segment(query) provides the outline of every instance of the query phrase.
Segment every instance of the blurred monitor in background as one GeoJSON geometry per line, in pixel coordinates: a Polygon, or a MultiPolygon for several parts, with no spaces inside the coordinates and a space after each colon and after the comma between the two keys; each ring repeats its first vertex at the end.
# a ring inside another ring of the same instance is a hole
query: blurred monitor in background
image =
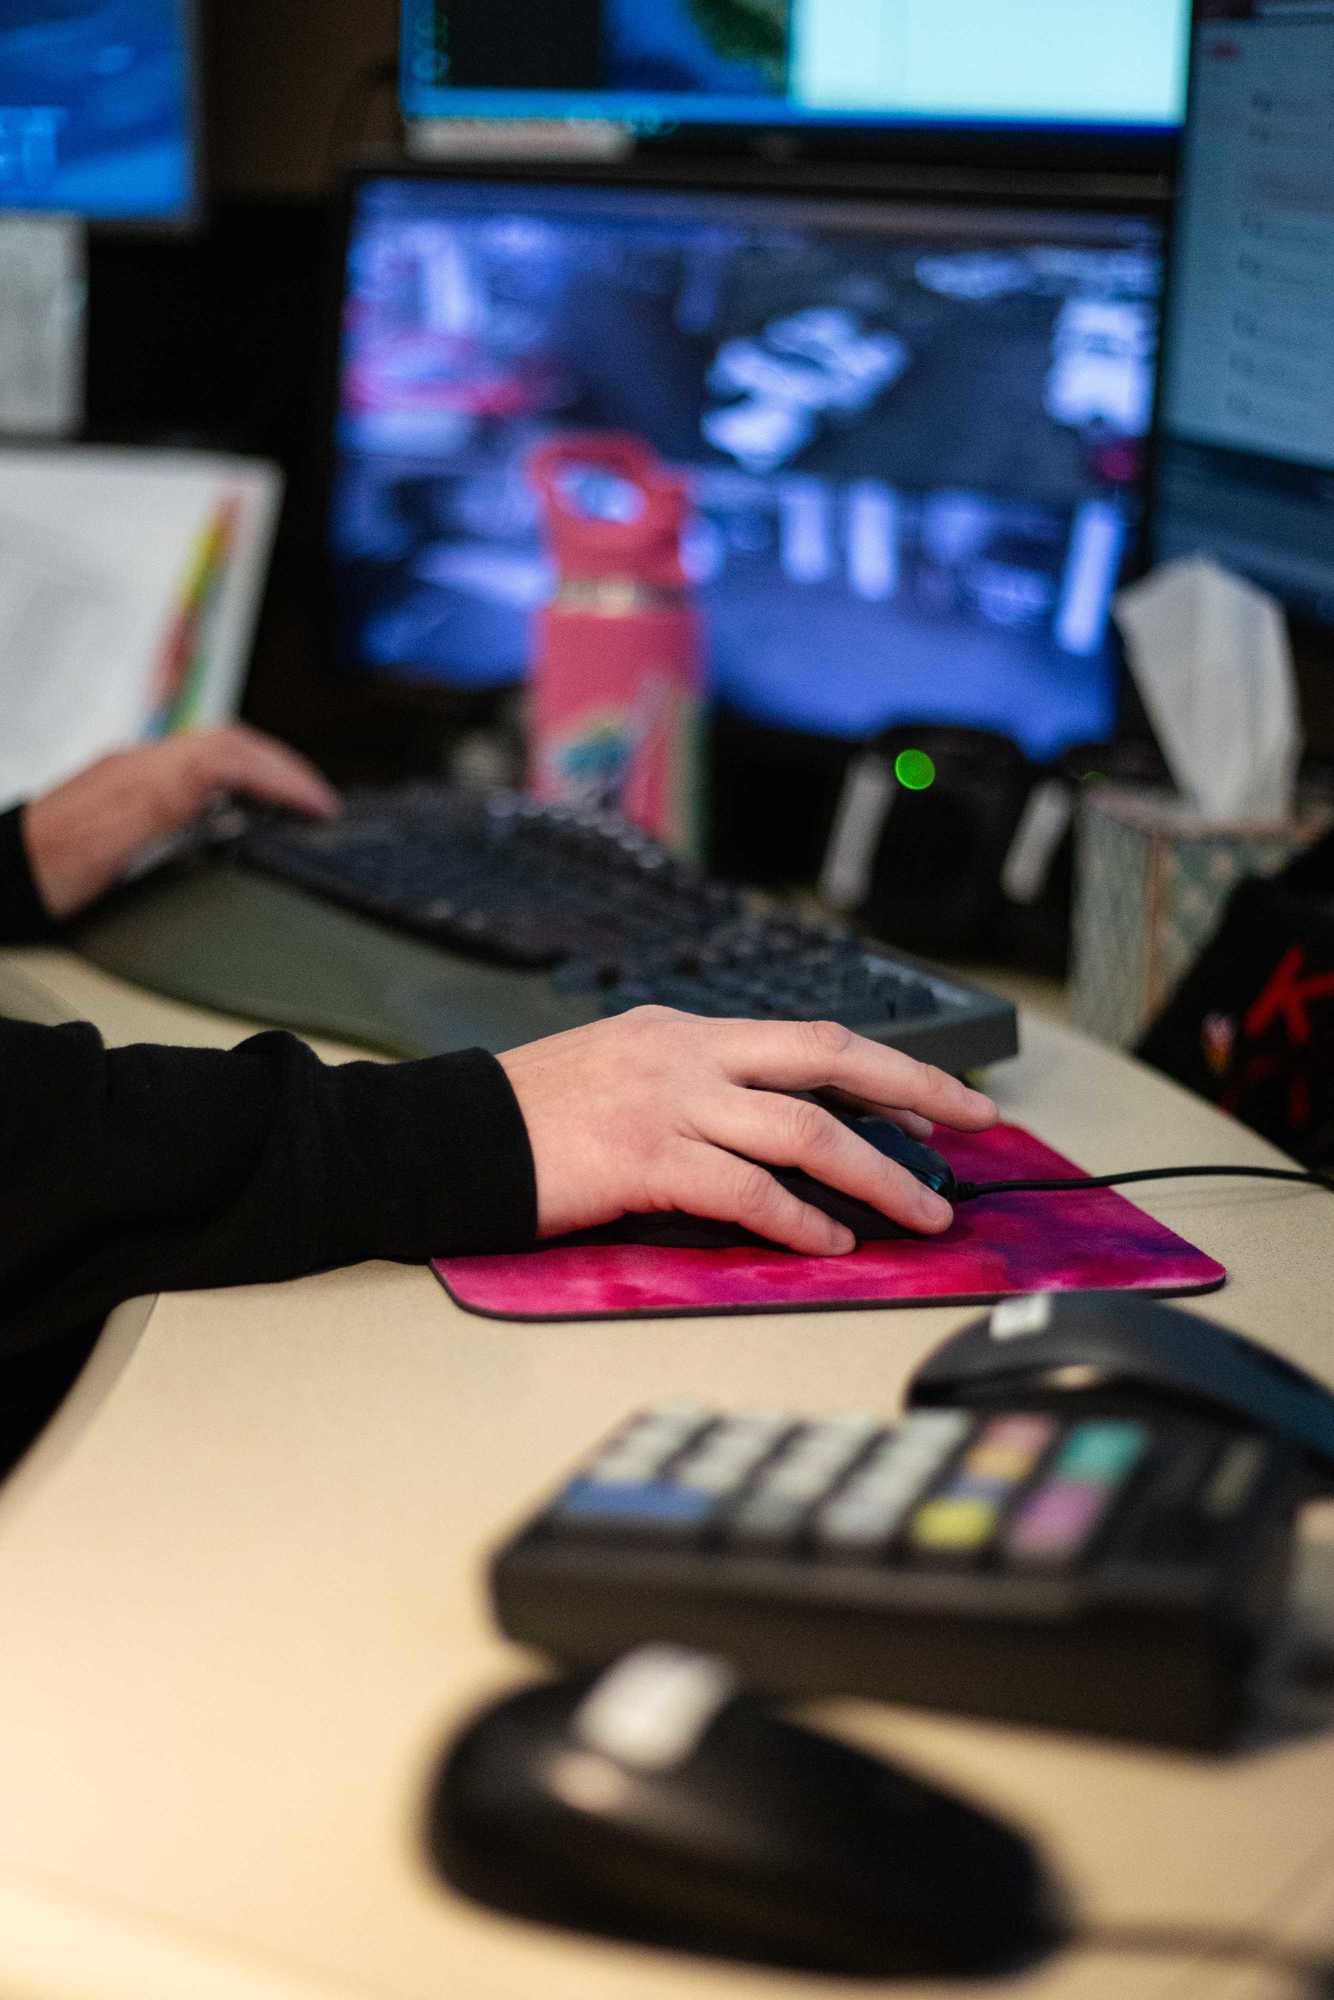
{"type": "Polygon", "coordinates": [[[1062,0],[651,0],[564,0],[558,7],[535,0],[403,0],[402,102],[408,119],[572,119],[620,122],[649,137],[700,126],[778,130],[808,140],[859,129],[888,139],[937,130],[956,140],[962,133],[1146,138],[1173,132],[1182,114],[1189,0],[1120,0],[1098,8],[1062,0]]]}
{"type": "Polygon", "coordinates": [[[1202,0],[1195,38],[1190,120],[1184,149],[1167,334],[1153,545],[1159,559],[1204,553],[1264,586],[1327,637],[1334,628],[1334,3],[1322,0],[1202,0]]]}
{"type": "Polygon", "coordinates": [[[389,692],[449,694],[521,684],[529,668],[533,615],[554,587],[528,464],[537,444],[579,430],[631,433],[687,478],[692,511],[685,542],[690,585],[703,615],[710,687],[727,710],[751,723],[858,742],[906,720],[997,730],[1041,762],[1113,731],[1119,669],[1108,609],[1136,530],[1155,376],[1162,260],[1160,225],[1147,213],[910,205],[871,200],[412,173],[368,176],[354,185],[343,275],[329,524],[337,662],[389,692]]]}
{"type": "Polygon", "coordinates": [[[192,0],[5,0],[0,7],[0,210],[65,213],[96,222],[183,224],[191,219],[197,198],[197,123],[192,0]]]}

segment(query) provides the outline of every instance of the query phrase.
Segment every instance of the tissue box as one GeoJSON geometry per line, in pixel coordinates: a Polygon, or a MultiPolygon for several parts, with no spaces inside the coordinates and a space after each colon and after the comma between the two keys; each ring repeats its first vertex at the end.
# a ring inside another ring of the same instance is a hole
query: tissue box
{"type": "Polygon", "coordinates": [[[1272,875],[1328,828],[1331,816],[1326,808],[1308,808],[1284,823],[1210,822],[1170,795],[1101,785],[1083,795],[1078,824],[1072,946],[1071,1013],[1076,1026],[1109,1043],[1128,1047],[1157,1013],[1214,934],[1231,891],[1246,877],[1272,875]]]}

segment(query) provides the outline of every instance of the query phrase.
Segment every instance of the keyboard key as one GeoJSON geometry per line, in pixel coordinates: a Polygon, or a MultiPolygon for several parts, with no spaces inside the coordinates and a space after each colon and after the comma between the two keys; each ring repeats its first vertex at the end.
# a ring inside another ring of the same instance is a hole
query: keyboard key
{"type": "Polygon", "coordinates": [[[761,1487],[743,1500],[724,1526],[725,1537],[733,1544],[762,1549],[787,1547],[801,1535],[812,1504],[809,1496],[778,1492],[761,1487]]]}
{"type": "Polygon", "coordinates": [[[883,1474],[873,1478],[855,1479],[834,1499],[821,1509],[813,1526],[817,1541],[829,1548],[868,1551],[887,1547],[896,1535],[922,1489],[921,1479],[914,1475],[888,1480],[883,1474]]]}
{"type": "Polygon", "coordinates": [[[982,1553],[994,1538],[1001,1512],[993,1498],[964,1491],[948,1491],[922,1504],[914,1516],[908,1530],[910,1543],[919,1553],[939,1557],[975,1556],[982,1553]]]}
{"type": "Polygon", "coordinates": [[[654,1480],[665,1465],[691,1442],[709,1430],[714,1420],[698,1405],[669,1406],[641,1415],[615,1436],[589,1469],[589,1476],[608,1484],[633,1484],[654,1480]]]}
{"type": "Polygon", "coordinates": [[[1057,1432],[1056,1419],[1039,1416],[1015,1416],[995,1419],[987,1423],[976,1441],[962,1459],[962,1469],[969,1479],[991,1481],[1003,1486],[1018,1485],[1031,1475],[1057,1432]]]}
{"type": "Polygon", "coordinates": [[[897,1452],[911,1463],[934,1471],[944,1466],[973,1427],[973,1420],[962,1413],[949,1411],[926,1411],[910,1416],[895,1435],[894,1445],[897,1452]]]}
{"type": "Polygon", "coordinates": [[[1148,1438],[1143,1426],[1129,1422],[1104,1421],[1081,1423],[1072,1430],[1059,1452],[1054,1469],[1058,1476],[1069,1480],[1113,1484],[1120,1484],[1147,1450],[1148,1438]]]}
{"type": "Polygon", "coordinates": [[[864,1453],[868,1443],[882,1429],[877,1419],[859,1417],[818,1422],[800,1430],[762,1477],[767,1490],[813,1501],[829,1491],[864,1453]]]}
{"type": "Polygon", "coordinates": [[[892,1433],[866,1456],[832,1502],[821,1513],[816,1533],[846,1544],[863,1537],[868,1546],[891,1539],[912,1507],[931,1484],[958,1439],[956,1427],[930,1426],[924,1435],[906,1424],[898,1433],[892,1433]]]}
{"type": "Polygon", "coordinates": [[[764,1474],[761,1484],[763,1492],[812,1504],[824,1496],[833,1484],[829,1471],[819,1460],[808,1461],[796,1455],[786,1456],[764,1474]]]}
{"type": "Polygon", "coordinates": [[[613,1535],[628,1534],[658,1540],[692,1539],[713,1517],[717,1504],[713,1496],[666,1483],[630,1485],[605,1484],[598,1480],[580,1479],[566,1488],[549,1516],[559,1530],[613,1535]]]}
{"type": "Polygon", "coordinates": [[[1004,1553],[1013,1562],[1024,1565],[1063,1565],[1073,1563],[1084,1553],[1109,1510],[1115,1488],[1101,1483],[1051,1479],[1024,1504],[1005,1536],[1004,1553]]]}
{"type": "Polygon", "coordinates": [[[651,1442],[646,1445],[629,1440],[625,1444],[606,1453],[590,1466],[587,1476],[601,1485],[643,1485],[656,1480],[668,1458],[674,1455],[674,1451],[651,1442]]]}
{"type": "Polygon", "coordinates": [[[772,1453],[780,1435],[768,1430],[724,1425],[675,1468],[674,1477],[682,1484],[720,1493],[739,1488],[772,1453]]]}

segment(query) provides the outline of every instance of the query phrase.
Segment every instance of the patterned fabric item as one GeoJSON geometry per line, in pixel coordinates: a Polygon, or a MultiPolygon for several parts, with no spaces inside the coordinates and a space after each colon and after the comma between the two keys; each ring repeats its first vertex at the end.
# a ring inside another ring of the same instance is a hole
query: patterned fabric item
{"type": "MultiPolygon", "coordinates": [[[[977,1303],[1038,1290],[1134,1289],[1163,1294],[1209,1291],[1224,1283],[1225,1269],[1112,1190],[983,1197],[958,1207],[952,1228],[942,1238],[866,1243],[842,1259],[806,1258],[781,1249],[680,1250],[638,1246],[548,1247],[512,1255],[437,1260],[433,1267],[453,1299],[468,1310],[505,1319],[574,1319],[977,1303]]],[[[1019,1127],[1002,1125],[982,1135],[938,1134],[934,1140],[961,1180],[1075,1177],[1082,1171],[1019,1127]]]]}
{"type": "Polygon", "coordinates": [[[1276,879],[1245,882],[1230,898],[1222,925],[1141,1042],[1139,1053],[1149,1062],[1228,1111],[1309,1166],[1334,1168],[1334,836],[1334,832],[1276,879]]]}
{"type": "Polygon", "coordinates": [[[1171,799],[1109,787],[1089,794],[1080,818],[1073,931],[1071,1002],[1073,1020],[1082,1030],[1116,1046],[1130,1047],[1213,937],[1232,890],[1249,877],[1274,875],[1323,830],[1324,819],[1315,813],[1287,826],[1222,826],[1201,820],[1171,799]]]}

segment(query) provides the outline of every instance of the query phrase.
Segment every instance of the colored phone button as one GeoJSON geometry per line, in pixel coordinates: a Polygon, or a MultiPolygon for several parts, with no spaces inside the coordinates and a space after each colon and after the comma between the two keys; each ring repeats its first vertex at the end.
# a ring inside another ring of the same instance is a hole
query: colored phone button
{"type": "Polygon", "coordinates": [[[1020,1509],[1005,1538],[1005,1552],[1015,1562],[1071,1562],[1081,1554],[1110,1506],[1112,1489],[1097,1483],[1080,1483],[1056,1478],[1048,1482],[1020,1509]]]}
{"type": "Polygon", "coordinates": [[[1147,1434],[1140,1424],[1108,1421],[1083,1423],[1076,1426],[1061,1449],[1054,1469],[1058,1479],[1111,1485],[1121,1482],[1143,1455],[1147,1446],[1147,1434]]]}
{"type": "Polygon", "coordinates": [[[1057,1426],[1055,1418],[1038,1415],[1017,1415],[996,1418],[986,1424],[980,1442],[1034,1454],[1044,1449],[1056,1431],[1057,1426]]]}
{"type": "Polygon", "coordinates": [[[953,1496],[946,1494],[925,1503],[914,1516],[909,1533],[911,1544],[922,1552],[939,1555],[978,1553],[992,1540],[1000,1513],[994,1502],[981,1497],[953,1496]]]}
{"type": "Polygon", "coordinates": [[[667,1484],[611,1485],[592,1480],[578,1480],[566,1488],[551,1515],[558,1529],[579,1532],[639,1533],[670,1538],[686,1534],[705,1524],[717,1507],[713,1495],[667,1484]]]}
{"type": "Polygon", "coordinates": [[[808,1502],[798,1497],[760,1491],[747,1498],[727,1522],[725,1532],[728,1540],[743,1547],[780,1548],[796,1540],[810,1510],[808,1502]]]}
{"type": "Polygon", "coordinates": [[[968,1478],[1017,1485],[1030,1476],[1056,1432],[1055,1420],[1038,1417],[999,1418],[988,1424],[964,1458],[962,1469],[968,1478]]]}

